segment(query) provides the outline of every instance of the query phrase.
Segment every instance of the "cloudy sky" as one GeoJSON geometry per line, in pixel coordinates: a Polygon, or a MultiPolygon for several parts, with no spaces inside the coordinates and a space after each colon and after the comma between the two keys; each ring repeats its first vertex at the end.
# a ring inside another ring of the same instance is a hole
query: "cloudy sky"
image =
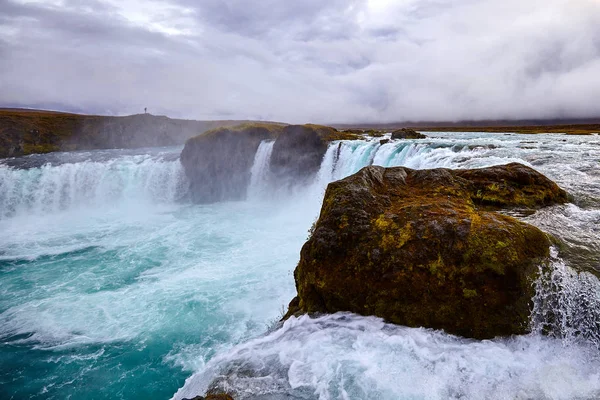
{"type": "Polygon", "coordinates": [[[600,116],[600,0],[166,0],[0,0],[0,106],[23,106],[115,115],[138,113],[146,107],[154,114],[200,119],[245,118],[300,122],[334,122],[571,117],[600,116]]]}

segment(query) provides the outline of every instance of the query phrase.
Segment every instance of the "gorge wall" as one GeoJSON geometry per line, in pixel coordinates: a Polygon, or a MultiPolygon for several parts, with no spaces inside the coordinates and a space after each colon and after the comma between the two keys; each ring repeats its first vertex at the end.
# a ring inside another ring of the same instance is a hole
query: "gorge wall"
{"type": "Polygon", "coordinates": [[[251,169],[261,141],[274,141],[269,160],[275,186],[284,186],[308,181],[317,173],[330,142],[343,139],[357,139],[357,134],[340,132],[333,128],[316,125],[283,125],[251,123],[212,130],[192,138],[187,141],[181,155],[181,161],[190,184],[190,194],[193,201],[200,203],[245,199],[251,178],[251,169]]]}

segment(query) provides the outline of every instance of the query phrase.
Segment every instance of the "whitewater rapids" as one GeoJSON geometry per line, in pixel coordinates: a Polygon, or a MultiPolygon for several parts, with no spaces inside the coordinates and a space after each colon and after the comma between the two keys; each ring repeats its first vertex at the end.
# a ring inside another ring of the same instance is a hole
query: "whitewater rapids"
{"type": "Polygon", "coordinates": [[[425,140],[381,143],[377,140],[331,143],[314,182],[306,186],[282,189],[271,185],[269,163],[273,142],[263,142],[256,154],[247,201],[194,206],[187,201],[187,182],[178,158],[181,148],[63,153],[0,160],[0,393],[2,398],[183,398],[203,393],[213,381],[247,399],[592,399],[600,397],[599,309],[600,233],[600,137],[588,136],[438,133],[425,140]],[[553,268],[539,285],[531,335],[488,341],[465,340],[437,331],[388,325],[379,319],[342,313],[318,318],[293,318],[280,326],[276,322],[295,293],[293,272],[301,247],[318,212],[326,183],[353,173],[370,164],[416,168],[474,168],[517,161],[536,168],[575,196],[572,204],[545,209],[524,219],[564,239],[568,246],[566,255],[554,253],[553,268]],[[560,317],[548,327],[544,307],[552,306],[560,317]],[[546,328],[556,333],[548,338],[538,333],[546,328]]]}

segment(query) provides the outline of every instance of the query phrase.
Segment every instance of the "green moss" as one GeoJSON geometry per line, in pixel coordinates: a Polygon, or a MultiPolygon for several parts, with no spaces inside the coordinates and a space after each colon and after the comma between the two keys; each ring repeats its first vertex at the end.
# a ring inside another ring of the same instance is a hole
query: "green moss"
{"type": "MultiPolygon", "coordinates": [[[[459,171],[415,171],[402,168],[383,169],[379,167],[369,167],[355,175],[328,185],[323,204],[315,234],[302,249],[301,259],[295,274],[301,310],[311,312],[350,311],[368,315],[375,314],[392,322],[410,326],[426,326],[470,337],[483,338],[525,332],[532,290],[531,284],[542,258],[548,257],[549,241],[540,230],[508,216],[486,211],[471,199],[477,191],[505,190],[503,180],[491,180],[478,187],[459,175],[459,171]]],[[[496,178],[500,171],[490,169],[489,176],[496,178]]],[[[519,190],[527,191],[529,187],[525,184],[519,190]]]]}
{"type": "Polygon", "coordinates": [[[53,152],[60,150],[59,146],[55,144],[43,143],[45,144],[36,144],[25,143],[23,146],[23,154],[41,154],[53,152]]]}
{"type": "Polygon", "coordinates": [[[213,133],[225,130],[233,132],[239,132],[258,128],[267,130],[271,132],[281,132],[284,127],[288,125],[285,124],[275,123],[249,122],[227,127],[220,127],[206,131],[204,134],[207,135],[213,134],[213,133]]]}
{"type": "Polygon", "coordinates": [[[436,260],[432,262],[428,265],[429,272],[430,272],[432,276],[436,277],[440,283],[444,282],[446,278],[446,274],[445,272],[447,269],[442,256],[443,255],[439,254],[437,260],[436,260]]]}
{"type": "Polygon", "coordinates": [[[342,215],[341,220],[339,227],[340,230],[342,230],[348,227],[349,225],[348,219],[347,215],[342,215]]]}
{"type": "Polygon", "coordinates": [[[386,231],[390,229],[395,227],[395,225],[391,220],[387,219],[385,215],[381,214],[374,222],[374,226],[378,229],[382,231],[386,231]]]}

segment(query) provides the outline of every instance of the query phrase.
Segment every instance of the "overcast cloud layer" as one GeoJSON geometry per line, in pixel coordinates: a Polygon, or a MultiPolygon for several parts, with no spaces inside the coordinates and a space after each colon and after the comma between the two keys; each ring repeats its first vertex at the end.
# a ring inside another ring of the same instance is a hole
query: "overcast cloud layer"
{"type": "Polygon", "coordinates": [[[199,119],[245,118],[300,122],[334,122],[585,117],[600,116],[600,0],[269,0],[50,0],[44,1],[0,0],[0,106],[25,106],[107,114],[139,113],[147,106],[151,113],[199,119]]]}

